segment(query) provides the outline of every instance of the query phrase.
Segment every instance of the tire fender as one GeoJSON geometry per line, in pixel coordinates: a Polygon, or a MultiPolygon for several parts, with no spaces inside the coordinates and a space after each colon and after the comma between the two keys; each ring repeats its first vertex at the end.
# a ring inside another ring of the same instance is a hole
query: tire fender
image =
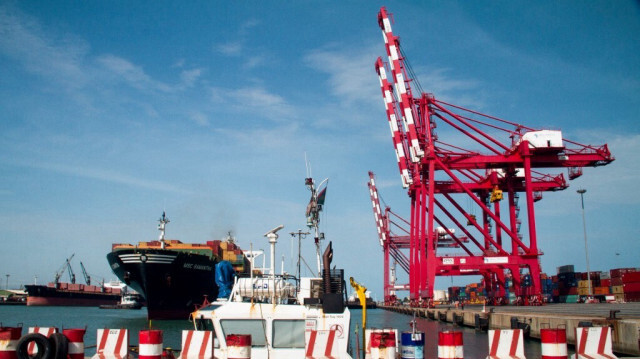
{"type": "Polygon", "coordinates": [[[49,358],[44,359],[67,359],[69,342],[68,338],[64,335],[60,333],[53,333],[48,339],[51,345],[52,349],[52,356],[49,358]]]}
{"type": "Polygon", "coordinates": [[[30,333],[21,337],[18,341],[16,347],[16,354],[18,359],[55,359],[52,356],[52,346],[48,338],[41,334],[37,333],[30,333]],[[32,356],[29,355],[28,350],[28,345],[33,342],[38,350],[36,354],[32,356]]]}

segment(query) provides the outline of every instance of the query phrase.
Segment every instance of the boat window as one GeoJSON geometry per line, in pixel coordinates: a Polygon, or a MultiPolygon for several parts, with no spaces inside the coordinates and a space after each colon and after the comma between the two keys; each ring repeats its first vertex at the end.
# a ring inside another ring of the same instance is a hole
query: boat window
{"type": "Polygon", "coordinates": [[[261,346],[266,346],[266,335],[265,331],[266,327],[265,320],[255,319],[225,319],[219,321],[222,328],[223,334],[225,337],[230,334],[247,334],[251,335],[252,347],[261,346]]]}
{"type": "Polygon", "coordinates": [[[274,320],[273,323],[272,337],[273,348],[305,348],[305,320],[274,320]]]}

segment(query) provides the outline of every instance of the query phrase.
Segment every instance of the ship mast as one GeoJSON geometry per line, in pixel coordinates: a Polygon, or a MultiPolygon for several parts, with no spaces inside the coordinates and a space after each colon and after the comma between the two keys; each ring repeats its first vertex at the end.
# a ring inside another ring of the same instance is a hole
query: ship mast
{"type": "Polygon", "coordinates": [[[311,192],[311,198],[306,210],[307,220],[307,226],[314,229],[314,237],[316,249],[316,253],[318,276],[322,276],[321,257],[321,249],[320,240],[324,240],[324,233],[319,232],[319,214],[322,210],[324,203],[327,189],[326,184],[328,184],[328,178],[322,181],[316,189],[313,178],[309,177],[305,179],[305,183],[311,192]],[[318,191],[324,184],[325,186],[322,190],[318,191]]]}
{"type": "Polygon", "coordinates": [[[165,225],[171,221],[166,217],[164,210],[162,216],[159,220],[158,229],[160,231],[159,240],[161,244],[161,249],[165,249],[166,246],[165,241],[165,225]]]}

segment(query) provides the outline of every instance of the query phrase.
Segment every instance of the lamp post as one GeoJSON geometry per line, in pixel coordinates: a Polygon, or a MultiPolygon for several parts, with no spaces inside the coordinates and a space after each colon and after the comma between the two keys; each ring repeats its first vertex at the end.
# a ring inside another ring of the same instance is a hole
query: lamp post
{"type": "Polygon", "coordinates": [[[587,270],[588,292],[588,296],[592,296],[592,290],[590,274],[589,261],[588,251],[587,238],[586,225],[584,205],[584,193],[586,193],[586,189],[580,189],[576,191],[581,195],[581,203],[583,223],[583,227],[585,247],[586,265],[587,270]]]}
{"type": "Polygon", "coordinates": [[[5,290],[8,290],[8,285],[10,274],[6,274],[6,285],[5,290]]]}
{"type": "Polygon", "coordinates": [[[307,237],[305,236],[311,233],[309,232],[302,232],[300,229],[296,232],[289,232],[292,237],[298,236],[298,249],[297,270],[297,277],[299,281],[301,278],[301,239],[303,239],[307,237]]]}

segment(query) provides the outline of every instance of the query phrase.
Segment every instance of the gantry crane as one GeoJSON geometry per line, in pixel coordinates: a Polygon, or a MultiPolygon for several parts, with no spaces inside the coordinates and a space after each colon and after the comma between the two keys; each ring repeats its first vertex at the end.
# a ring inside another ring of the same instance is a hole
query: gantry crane
{"type": "MultiPolygon", "coordinates": [[[[410,273],[409,265],[409,258],[400,250],[410,248],[409,232],[410,223],[406,220],[391,210],[390,206],[385,206],[384,213],[381,209],[380,199],[377,188],[375,184],[375,176],[373,172],[369,171],[369,180],[368,185],[380,244],[383,249],[384,271],[383,281],[384,295],[384,301],[386,305],[392,304],[397,301],[396,290],[405,290],[409,288],[409,284],[396,284],[395,264],[399,264],[402,269],[408,274],[410,273]],[[390,258],[394,258],[394,266],[390,265],[390,258]],[[400,231],[401,235],[397,234],[400,231]]],[[[437,248],[456,248],[460,246],[447,232],[444,228],[441,226],[436,228],[437,248]]],[[[458,237],[459,241],[466,243],[469,240],[465,237],[458,237]]],[[[448,229],[451,233],[455,233],[455,229],[448,229]]]]}
{"type": "Polygon", "coordinates": [[[563,190],[569,186],[562,174],[543,174],[537,169],[569,168],[569,180],[581,176],[583,167],[606,165],[614,160],[606,145],[598,146],[583,145],[563,138],[560,131],[538,130],[438,100],[432,94],[424,93],[415,78],[409,76],[411,71],[401,50],[398,37],[393,34],[388,12],[383,6],[377,17],[384,39],[391,76],[387,76],[387,69],[382,59],[378,57],[375,67],[380,83],[403,187],[407,188],[411,203],[409,234],[409,284],[410,298],[413,305],[428,305],[433,296],[435,275],[482,274],[489,297],[498,303],[505,295],[505,276],[512,275],[515,295],[524,304],[541,302],[539,249],[537,240],[534,203],[542,198],[542,192],[563,190]],[[438,236],[437,223],[465,253],[437,253],[438,236]],[[526,216],[527,236],[521,234],[519,193],[523,193],[526,216]],[[457,132],[458,143],[453,144],[442,141],[436,132],[436,126],[442,127],[439,131],[450,136],[457,132]],[[531,287],[521,285],[524,272],[531,276],[531,287]],[[456,227],[473,245],[469,245],[453,232],[456,227]],[[506,193],[506,213],[502,212],[501,204],[506,193]],[[413,93],[412,84],[421,92],[416,97],[413,93]],[[465,199],[471,209],[465,210],[465,199]]]}

